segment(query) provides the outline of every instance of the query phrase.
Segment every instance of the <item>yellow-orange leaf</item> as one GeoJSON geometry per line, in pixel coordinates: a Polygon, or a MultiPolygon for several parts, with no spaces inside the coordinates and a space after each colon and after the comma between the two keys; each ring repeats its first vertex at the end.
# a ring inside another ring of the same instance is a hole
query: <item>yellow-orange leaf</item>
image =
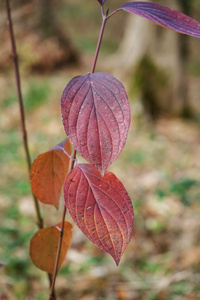
{"type": "Polygon", "coordinates": [[[66,151],[71,156],[71,146],[69,140],[67,139],[50,150],[44,153],[39,155],[34,161],[31,167],[30,173],[31,187],[34,194],[38,199],[40,201],[46,204],[50,204],[58,208],[59,206],[59,202],[62,188],[69,169],[70,158],[66,155],[66,151]]]}
{"type": "MultiPolygon", "coordinates": [[[[45,228],[38,230],[31,240],[30,245],[30,256],[33,263],[38,268],[51,274],[53,274],[56,257],[57,253],[58,245],[60,234],[61,223],[57,224],[57,225],[45,228]]],[[[59,269],[61,265],[70,246],[72,237],[72,226],[69,222],[65,221],[63,237],[61,249],[59,261],[58,268],[59,269]]]]}

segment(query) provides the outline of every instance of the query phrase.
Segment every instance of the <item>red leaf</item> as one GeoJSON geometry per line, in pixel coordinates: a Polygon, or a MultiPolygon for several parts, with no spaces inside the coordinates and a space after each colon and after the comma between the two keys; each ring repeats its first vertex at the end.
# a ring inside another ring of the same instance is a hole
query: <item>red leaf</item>
{"type": "Polygon", "coordinates": [[[88,164],[79,164],[71,172],[66,179],[64,186],[64,196],[66,205],[74,221],[77,225],[90,240],[101,249],[109,253],[114,259],[117,265],[119,262],[122,255],[130,240],[132,234],[134,214],[131,200],[122,184],[113,173],[106,171],[103,179],[96,168],[88,164]]]}
{"type": "Polygon", "coordinates": [[[77,151],[88,161],[99,169],[103,173],[113,161],[115,161],[121,152],[125,144],[130,124],[130,109],[126,92],[121,82],[112,76],[106,73],[94,73],[88,75],[78,76],[72,79],[66,87],[61,98],[61,107],[64,127],[70,141],[77,151]]]}
{"type": "MultiPolygon", "coordinates": [[[[61,222],[59,224],[49,227],[38,230],[31,240],[30,245],[30,256],[32,261],[36,267],[51,274],[53,274],[55,262],[57,254],[58,242],[59,242],[60,234],[61,222]]],[[[59,261],[58,268],[59,269],[63,261],[70,246],[72,237],[72,226],[69,222],[65,221],[63,237],[59,261]]]]}
{"type": "Polygon", "coordinates": [[[184,14],[180,12],[161,5],[149,2],[145,2],[141,1],[142,2],[129,2],[121,6],[118,10],[122,9],[126,11],[140,16],[156,23],[161,26],[165,27],[184,34],[200,38],[200,23],[184,14]]]}
{"type": "Polygon", "coordinates": [[[70,159],[66,153],[71,154],[71,146],[69,140],[64,140],[64,141],[50,150],[44,153],[39,155],[34,161],[31,167],[30,174],[31,187],[34,194],[40,201],[46,204],[50,204],[58,208],[59,204],[60,197],[63,185],[68,172],[70,159]]]}

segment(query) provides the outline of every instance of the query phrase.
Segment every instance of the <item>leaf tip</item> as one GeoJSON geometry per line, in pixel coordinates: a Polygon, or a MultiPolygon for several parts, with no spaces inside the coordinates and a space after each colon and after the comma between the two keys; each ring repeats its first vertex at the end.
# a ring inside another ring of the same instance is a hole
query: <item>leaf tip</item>
{"type": "Polygon", "coordinates": [[[116,264],[117,268],[118,267],[120,262],[120,258],[116,258],[116,260],[114,257],[114,260],[116,264]]]}
{"type": "Polygon", "coordinates": [[[123,252],[121,253],[114,253],[116,254],[112,253],[112,254],[108,252],[112,257],[113,258],[116,265],[118,267],[122,256],[123,252]]]}

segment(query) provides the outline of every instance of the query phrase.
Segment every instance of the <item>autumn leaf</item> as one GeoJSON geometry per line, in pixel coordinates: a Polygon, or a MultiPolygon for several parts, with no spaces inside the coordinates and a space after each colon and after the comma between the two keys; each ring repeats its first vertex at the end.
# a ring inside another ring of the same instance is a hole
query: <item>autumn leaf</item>
{"type": "Polygon", "coordinates": [[[130,124],[130,109],[127,94],[121,82],[111,75],[106,73],[95,73],[87,75],[79,76],[74,78],[69,82],[64,91],[61,100],[61,108],[64,128],[71,143],[74,147],[86,160],[99,169],[99,171],[103,174],[110,164],[117,159],[125,144],[127,137],[130,124]]]}
{"type": "MultiPolygon", "coordinates": [[[[59,241],[60,235],[61,223],[54,226],[48,227],[38,230],[31,240],[30,245],[30,256],[32,261],[36,267],[51,274],[53,274],[55,262],[57,254],[58,243],[59,241]]],[[[70,246],[72,237],[72,226],[69,222],[65,221],[64,228],[63,236],[60,255],[59,261],[58,268],[59,269],[63,261],[70,246]]]]}
{"type": "Polygon", "coordinates": [[[132,203],[130,197],[122,184],[113,173],[106,171],[104,178],[93,165],[86,164],[78,164],[67,177],[64,186],[64,199],[69,212],[74,221],[91,242],[92,242],[101,249],[109,253],[114,259],[118,266],[122,254],[127,246],[132,235],[134,217],[132,203]]]}
{"type": "Polygon", "coordinates": [[[159,25],[187,35],[200,38],[200,23],[192,18],[180,12],[161,5],[155,3],[147,2],[139,1],[141,2],[129,2],[124,4],[116,10],[123,10],[140,16],[154,22],[159,25]]]}
{"type": "Polygon", "coordinates": [[[67,156],[71,154],[71,146],[69,140],[67,139],[50,150],[44,153],[39,155],[34,161],[31,167],[30,174],[31,187],[34,194],[38,199],[40,201],[46,204],[50,204],[58,208],[59,204],[60,197],[63,185],[68,172],[70,159],[70,158],[67,156]]]}

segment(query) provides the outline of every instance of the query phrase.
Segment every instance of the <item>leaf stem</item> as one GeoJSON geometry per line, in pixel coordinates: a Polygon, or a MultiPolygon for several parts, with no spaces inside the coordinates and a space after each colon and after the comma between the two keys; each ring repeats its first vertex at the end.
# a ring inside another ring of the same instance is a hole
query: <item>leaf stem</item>
{"type": "MultiPolygon", "coordinates": [[[[60,233],[60,237],[59,239],[57,253],[54,267],[54,271],[53,275],[52,280],[49,297],[49,300],[55,300],[53,294],[56,278],[57,273],[58,269],[58,265],[60,256],[61,249],[63,236],[64,230],[65,219],[66,213],[66,205],[64,204],[63,212],[62,217],[62,221],[60,233]]],[[[72,157],[70,169],[69,173],[71,172],[74,167],[74,166],[76,159],[76,150],[74,149],[73,155],[72,157]]]]}
{"type": "MultiPolygon", "coordinates": [[[[54,300],[52,292],[54,289],[58,267],[59,260],[62,243],[64,229],[64,225],[66,212],[66,206],[64,205],[63,213],[62,218],[62,222],[61,226],[60,237],[58,245],[57,253],[56,258],[54,269],[54,271],[52,279],[52,283],[49,296],[49,300],[54,300]]],[[[96,49],[92,67],[91,72],[92,73],[94,73],[97,61],[100,48],[102,40],[105,27],[107,19],[108,19],[107,14],[105,16],[103,6],[101,7],[102,17],[102,23],[100,31],[96,49]]],[[[70,173],[74,167],[74,165],[76,161],[76,150],[74,150],[71,162],[70,173]]]]}
{"type": "Polygon", "coordinates": [[[60,235],[58,246],[56,258],[54,269],[54,272],[51,285],[49,297],[49,300],[55,300],[54,296],[53,295],[54,288],[55,284],[56,278],[58,267],[59,260],[60,256],[61,249],[63,236],[64,230],[64,226],[66,211],[66,205],[64,204],[62,219],[62,221],[60,235]]]}
{"type": "Polygon", "coordinates": [[[103,6],[102,7],[102,23],[99,35],[99,37],[96,49],[93,63],[91,71],[91,73],[94,73],[97,61],[100,48],[102,40],[105,27],[107,19],[107,17],[104,13],[103,6]]]}
{"type": "Polygon", "coordinates": [[[121,9],[118,9],[114,11],[107,16],[107,20],[108,19],[111,17],[121,9]]]}
{"type": "MultiPolygon", "coordinates": [[[[52,282],[52,275],[48,273],[47,272],[49,282],[49,286],[51,290],[52,282]]],[[[56,300],[56,295],[54,290],[53,288],[52,295],[52,299],[55,300],[56,300]]]]}

